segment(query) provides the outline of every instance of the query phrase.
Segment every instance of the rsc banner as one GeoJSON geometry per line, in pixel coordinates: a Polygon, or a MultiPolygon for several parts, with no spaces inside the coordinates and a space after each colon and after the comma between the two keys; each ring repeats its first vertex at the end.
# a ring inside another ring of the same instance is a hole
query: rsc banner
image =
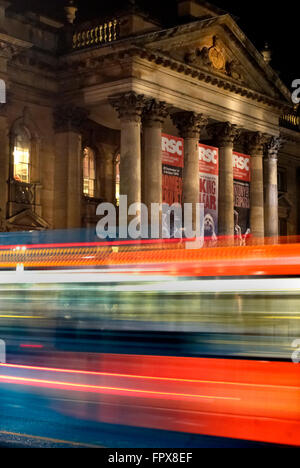
{"type": "Polygon", "coordinates": [[[218,148],[213,147],[202,144],[199,144],[199,202],[204,204],[204,236],[213,240],[217,240],[218,228],[218,188],[219,166],[219,152],[218,148]]]}
{"type": "Polygon", "coordinates": [[[250,234],[250,186],[251,178],[250,165],[251,159],[249,155],[245,155],[240,153],[234,152],[233,155],[233,167],[234,189],[235,231],[235,235],[242,240],[246,235],[250,234]]]}
{"type": "Polygon", "coordinates": [[[182,180],[184,160],[184,140],[178,137],[162,134],[162,198],[163,202],[171,206],[172,204],[177,203],[182,204],[182,180]]]}

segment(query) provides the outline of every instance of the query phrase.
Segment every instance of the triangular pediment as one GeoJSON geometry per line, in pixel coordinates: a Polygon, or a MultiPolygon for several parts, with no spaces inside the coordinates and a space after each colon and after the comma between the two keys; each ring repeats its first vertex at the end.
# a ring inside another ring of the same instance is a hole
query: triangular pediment
{"type": "Polygon", "coordinates": [[[279,196],[279,207],[283,208],[290,209],[292,208],[292,204],[290,202],[287,198],[286,195],[283,195],[279,196]]]}
{"type": "Polygon", "coordinates": [[[211,74],[224,81],[238,85],[277,101],[290,105],[290,93],[277,74],[265,61],[262,55],[245,35],[230,15],[227,14],[208,19],[196,21],[162,32],[152,34],[151,40],[145,46],[185,65],[211,74]]]}
{"type": "Polygon", "coordinates": [[[18,231],[39,230],[44,230],[49,228],[49,224],[45,220],[29,209],[27,209],[17,214],[6,220],[6,229],[9,231],[18,231]]]}

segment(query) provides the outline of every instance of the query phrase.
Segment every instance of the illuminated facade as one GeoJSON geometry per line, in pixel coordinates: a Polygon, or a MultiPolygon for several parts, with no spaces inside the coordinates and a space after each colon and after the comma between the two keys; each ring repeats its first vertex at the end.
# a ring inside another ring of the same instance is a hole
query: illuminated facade
{"type": "Polygon", "coordinates": [[[18,14],[5,2],[0,1],[0,78],[6,82],[7,102],[0,107],[1,162],[0,187],[1,229],[6,231],[57,228],[70,228],[97,225],[96,207],[102,200],[117,204],[120,193],[128,196],[128,202],[160,203],[163,199],[162,148],[162,134],[184,140],[184,166],[180,172],[183,202],[199,202],[199,141],[204,145],[218,149],[218,234],[230,235],[236,232],[235,197],[240,197],[248,191],[250,229],[254,236],[273,236],[299,233],[300,121],[293,108],[290,93],[270,66],[268,55],[261,55],[246,38],[231,16],[200,0],[178,0],[178,24],[168,30],[134,7],[109,19],[96,18],[90,23],[80,24],[80,10],[77,22],[72,24],[76,12],[72,5],[66,8],[69,24],[65,25],[34,13],[18,14]],[[234,162],[243,166],[243,155],[250,157],[251,179],[249,187],[234,185],[234,162]]]}

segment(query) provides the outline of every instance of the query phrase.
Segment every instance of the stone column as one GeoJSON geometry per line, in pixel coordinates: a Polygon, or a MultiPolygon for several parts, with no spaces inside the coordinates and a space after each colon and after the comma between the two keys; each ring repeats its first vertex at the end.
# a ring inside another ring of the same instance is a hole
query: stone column
{"type": "Polygon", "coordinates": [[[0,139],[1,143],[0,148],[0,164],[1,168],[0,177],[0,231],[5,230],[5,224],[7,212],[8,192],[9,168],[9,133],[7,119],[7,106],[4,104],[0,104],[0,139]]]}
{"type": "Polygon", "coordinates": [[[246,141],[247,151],[251,157],[251,174],[250,197],[250,227],[252,236],[256,238],[264,238],[264,204],[263,181],[263,158],[264,146],[267,141],[267,135],[260,132],[255,132],[246,134],[246,141]]]}
{"type": "Polygon", "coordinates": [[[276,243],[278,236],[278,189],[277,170],[278,152],[281,146],[282,142],[281,138],[277,137],[272,137],[267,143],[265,148],[264,169],[265,181],[264,179],[265,193],[265,203],[264,207],[265,211],[265,220],[264,224],[265,228],[265,236],[268,238],[272,238],[276,243]]]}
{"type": "Polygon", "coordinates": [[[241,131],[237,126],[228,122],[212,124],[208,129],[214,140],[214,144],[219,147],[219,187],[218,216],[219,226],[218,230],[220,236],[234,236],[234,193],[233,170],[233,148],[235,139],[237,139],[241,131]]]}
{"type": "Polygon", "coordinates": [[[54,112],[55,140],[55,182],[54,205],[54,228],[77,228],[81,227],[82,221],[82,163],[83,158],[82,153],[82,145],[81,130],[83,125],[87,118],[87,112],[83,109],[70,105],[57,107],[54,112]]]}
{"type": "Polygon", "coordinates": [[[121,137],[120,160],[120,195],[127,195],[128,205],[141,202],[141,118],[145,103],[145,99],[143,95],[138,95],[132,91],[121,95],[112,96],[110,99],[112,106],[117,110],[121,124],[121,137]]]}
{"type": "Polygon", "coordinates": [[[103,180],[104,192],[101,193],[104,195],[105,201],[114,204],[115,202],[115,183],[114,162],[114,158],[112,153],[108,151],[104,154],[103,162],[104,176],[103,180]]]}
{"type": "Polygon", "coordinates": [[[200,133],[202,128],[207,125],[207,118],[202,114],[197,114],[193,112],[184,112],[178,112],[172,115],[172,120],[177,127],[182,138],[184,138],[184,158],[183,181],[183,204],[190,203],[193,205],[193,231],[196,227],[196,204],[199,203],[199,147],[200,133]]]}
{"type": "Polygon", "coordinates": [[[151,204],[153,203],[162,204],[162,125],[168,113],[166,103],[157,101],[153,99],[147,102],[143,117],[143,162],[142,167],[143,171],[142,176],[142,200],[148,208],[149,222],[151,221],[151,204]]]}

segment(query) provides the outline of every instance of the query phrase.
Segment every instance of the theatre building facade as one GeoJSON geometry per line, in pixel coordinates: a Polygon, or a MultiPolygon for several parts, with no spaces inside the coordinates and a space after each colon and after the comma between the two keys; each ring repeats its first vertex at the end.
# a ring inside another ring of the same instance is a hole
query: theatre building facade
{"type": "Polygon", "coordinates": [[[0,0],[0,76],[6,88],[6,103],[0,104],[0,207],[1,231],[14,231],[94,227],[97,223],[96,207],[103,201],[118,205],[120,194],[128,196],[128,203],[144,202],[149,208],[152,203],[204,203],[207,235],[251,234],[256,237],[299,234],[300,121],[298,109],[293,105],[290,92],[272,68],[268,49],[260,53],[246,37],[232,17],[206,2],[178,0],[178,24],[167,28],[134,6],[109,18],[99,17],[81,24],[80,15],[70,1],[66,8],[67,25],[32,12],[18,13],[5,1],[0,0]]]}

